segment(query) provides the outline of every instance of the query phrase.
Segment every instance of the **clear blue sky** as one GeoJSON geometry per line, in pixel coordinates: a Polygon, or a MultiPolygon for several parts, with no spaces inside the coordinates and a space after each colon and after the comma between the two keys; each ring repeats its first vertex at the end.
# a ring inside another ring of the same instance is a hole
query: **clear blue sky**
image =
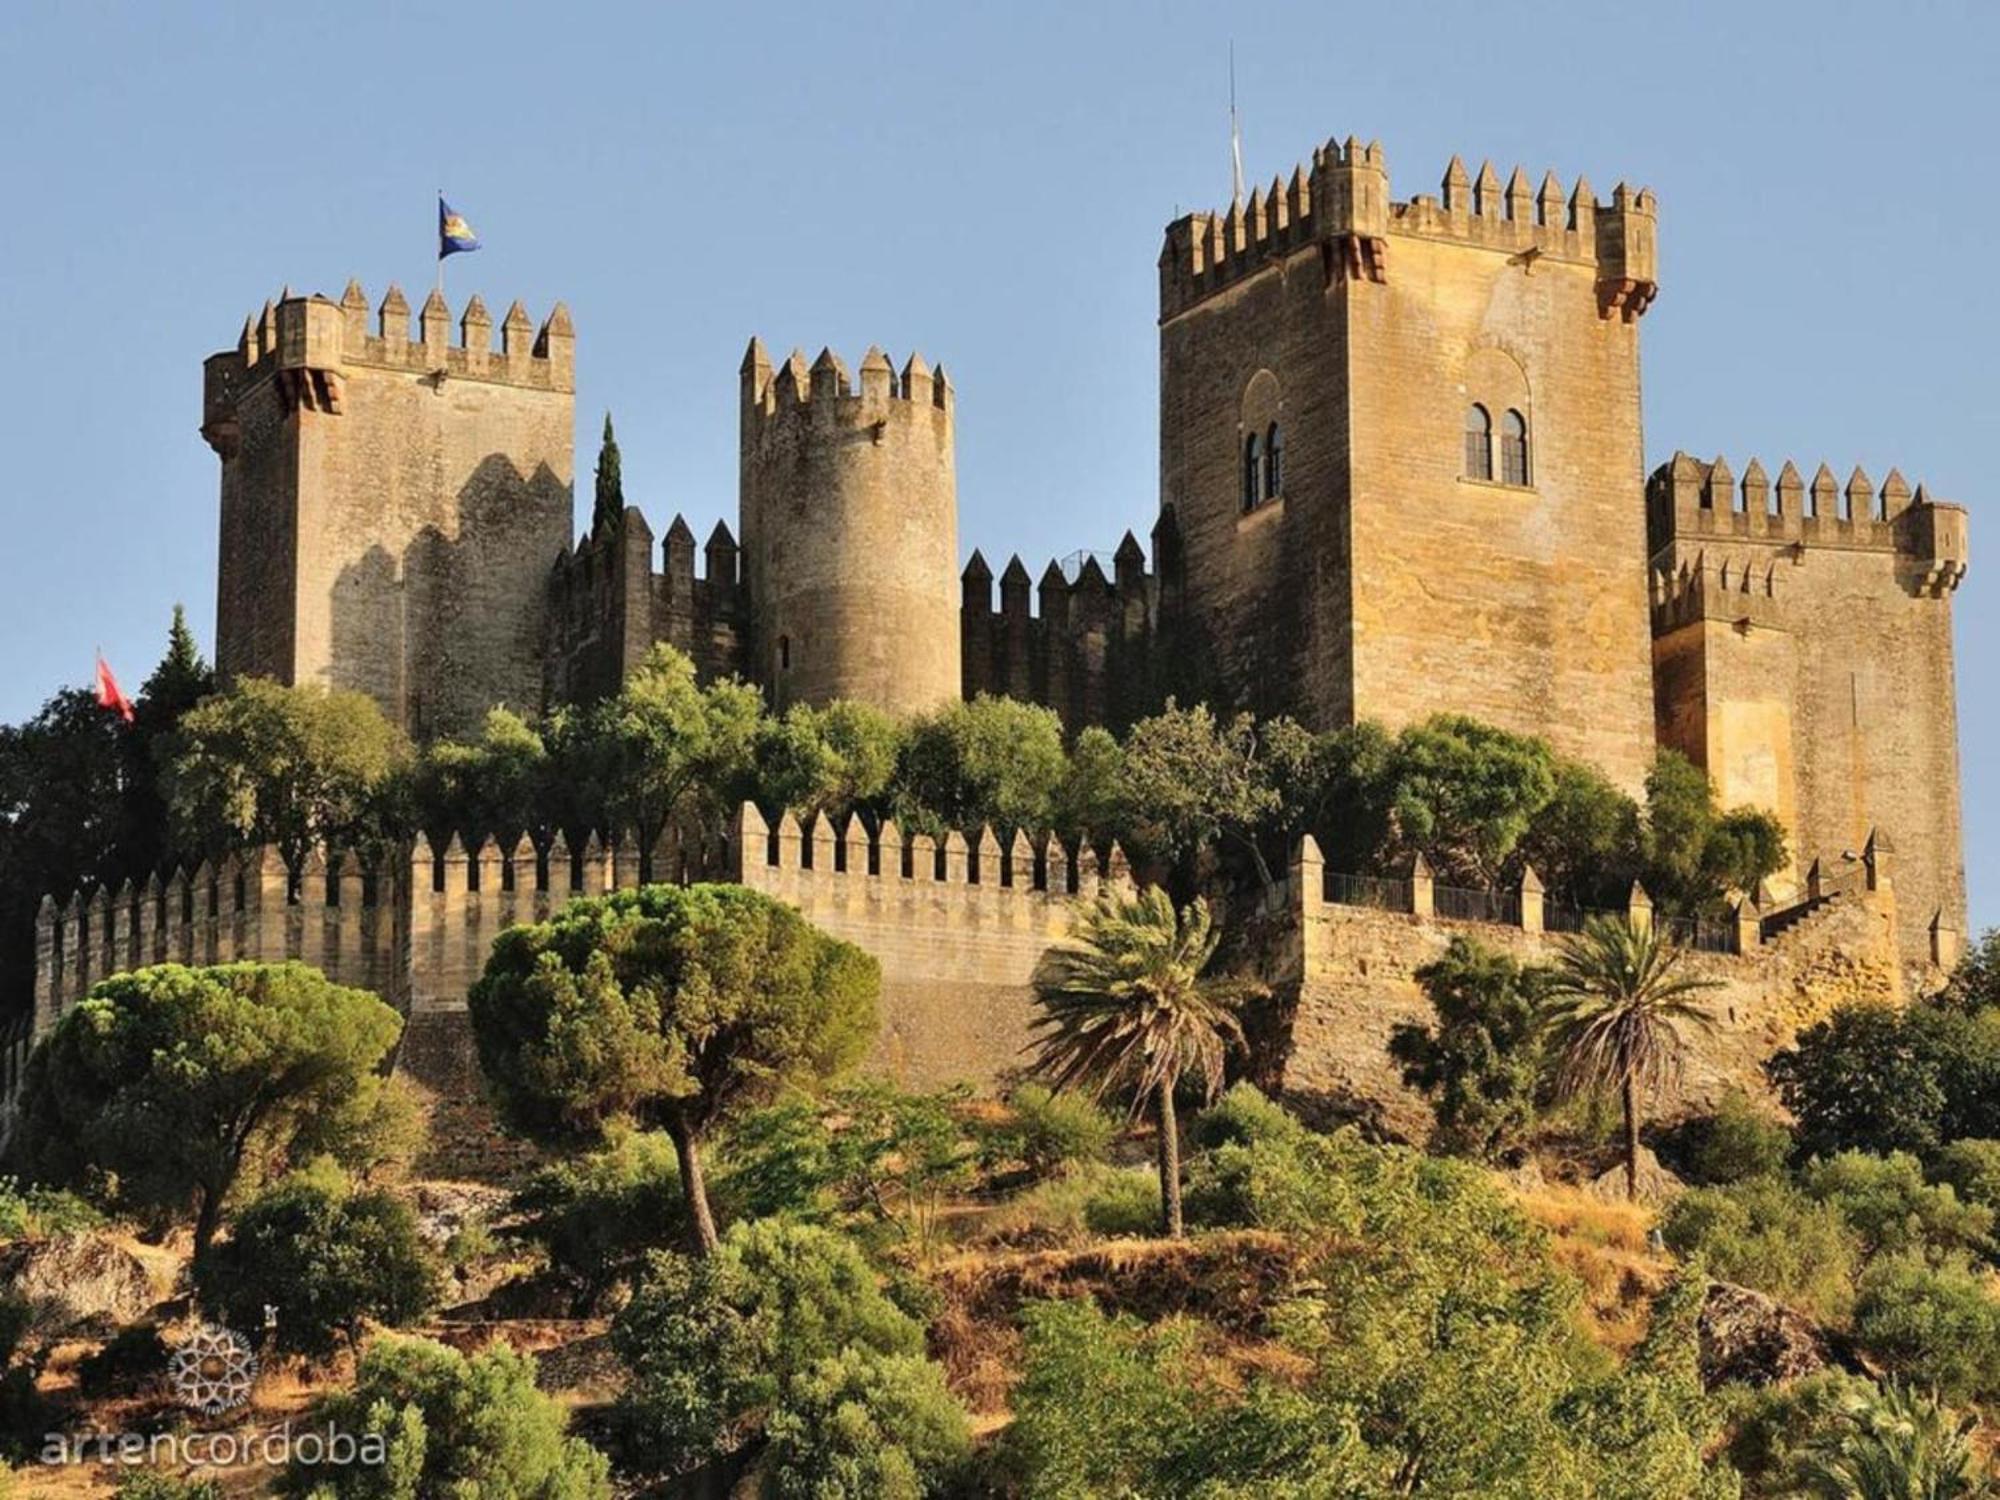
{"type": "Polygon", "coordinates": [[[2000,923],[2000,586],[2000,533],[1986,507],[1996,438],[2000,194],[1993,183],[2000,7],[1961,5],[1164,5],[376,6],[17,4],[1,13],[0,427],[9,461],[0,550],[0,720],[25,716],[56,686],[85,681],[95,642],[134,686],[158,656],[171,603],[185,599],[205,646],[213,629],[216,462],[199,439],[200,365],[280,283],[337,294],[352,274],[377,298],[393,278],[418,302],[432,274],[433,190],[442,184],[489,246],[450,265],[454,301],[478,289],[497,318],[517,295],[536,316],[566,298],[579,329],[579,471],[587,475],[603,408],[618,418],[628,495],[663,526],[679,508],[700,533],[735,508],[735,370],[748,335],[858,357],[870,341],[946,363],[958,384],[962,542],[1030,563],[1147,529],[1156,504],[1156,253],[1176,209],[1222,205],[1228,194],[1225,49],[1234,34],[1248,175],[1267,182],[1331,134],[1382,139],[1396,197],[1433,190],[1451,153],[1588,177],[1603,196],[1621,178],[1655,187],[1661,204],[1662,293],[1643,326],[1648,457],[1691,451],[1903,473],[1973,507],[1974,565],[1956,601],[1968,856],[1976,925],[2000,923]]]}

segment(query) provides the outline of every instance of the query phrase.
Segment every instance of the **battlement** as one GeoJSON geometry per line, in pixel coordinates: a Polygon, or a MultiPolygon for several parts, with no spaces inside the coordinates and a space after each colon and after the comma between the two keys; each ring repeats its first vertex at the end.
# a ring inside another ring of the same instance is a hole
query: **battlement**
{"type": "Polygon", "coordinates": [[[351,280],[338,304],[323,295],[299,296],[286,289],[245,320],[236,348],[211,356],[205,363],[204,436],[227,457],[235,403],[244,391],[270,378],[295,406],[339,414],[346,372],[353,367],[414,372],[433,380],[468,379],[564,392],[574,391],[574,331],[566,307],[558,302],[538,328],[516,300],[501,321],[499,348],[494,348],[493,319],[477,293],[466,302],[456,321],[457,341],[452,340],[453,316],[445,299],[434,289],[421,308],[413,341],[410,307],[399,287],[392,284],[371,318],[367,295],[358,281],[351,280]]]}
{"type": "Polygon", "coordinates": [[[785,362],[774,369],[762,339],[752,338],[740,370],[745,416],[767,422],[812,412],[815,423],[832,421],[851,426],[892,418],[899,412],[927,408],[951,415],[955,395],[945,368],[930,366],[919,353],[911,353],[899,374],[879,346],[870,345],[860,364],[858,388],[841,358],[825,347],[809,367],[802,352],[795,348],[785,362]]]}
{"type": "MultiPolygon", "coordinates": [[[[1679,451],[1647,479],[1648,544],[1658,570],[1668,548],[1716,548],[1722,543],[1792,549],[1796,561],[1811,547],[1894,554],[1912,565],[1911,585],[1919,593],[1944,594],[1956,589],[1968,562],[1968,525],[1962,506],[1932,500],[1920,483],[1913,491],[1898,469],[1891,469],[1879,487],[1863,469],[1854,466],[1843,484],[1822,461],[1808,481],[1794,462],[1785,460],[1774,482],[1758,459],[1748,460],[1740,474],[1723,456],[1704,462],[1679,451]]],[[[1745,565],[1738,563],[1737,592],[1743,591],[1745,565]]],[[[1761,567],[1769,580],[1772,568],[1752,562],[1749,572],[1761,567]]]]}
{"type": "Polygon", "coordinates": [[[1088,725],[1120,725],[1132,718],[1147,690],[1145,658],[1158,614],[1159,583],[1137,538],[1128,530],[1114,554],[1109,576],[1095,554],[1086,554],[1073,580],[1054,559],[1034,583],[1018,555],[1011,557],[999,580],[999,608],[994,607],[994,576],[982,553],[975,550],[960,576],[964,696],[1002,695],[1054,708],[1072,733],[1088,725]]]}
{"type": "Polygon", "coordinates": [[[1489,161],[1472,178],[1455,155],[1443,176],[1440,195],[1421,194],[1404,203],[1391,200],[1383,147],[1351,136],[1344,142],[1329,139],[1309,161],[1222,213],[1188,213],[1169,226],[1160,260],[1162,321],[1172,318],[1235,284],[1310,247],[1319,250],[1325,280],[1387,281],[1391,238],[1401,235],[1474,244],[1513,257],[1543,258],[1595,267],[1601,315],[1630,321],[1643,313],[1657,292],[1656,201],[1651,191],[1618,184],[1609,202],[1600,202],[1582,177],[1566,195],[1556,174],[1547,171],[1536,188],[1518,165],[1504,184],[1489,161]]]}

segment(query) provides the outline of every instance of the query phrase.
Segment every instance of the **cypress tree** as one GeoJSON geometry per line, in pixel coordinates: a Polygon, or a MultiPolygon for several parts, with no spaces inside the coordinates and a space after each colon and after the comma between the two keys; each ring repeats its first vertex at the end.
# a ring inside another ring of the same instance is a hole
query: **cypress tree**
{"type": "Polygon", "coordinates": [[[595,497],[591,530],[593,535],[620,522],[625,505],[622,487],[620,452],[614,435],[611,416],[607,411],[596,473],[595,497]]]}

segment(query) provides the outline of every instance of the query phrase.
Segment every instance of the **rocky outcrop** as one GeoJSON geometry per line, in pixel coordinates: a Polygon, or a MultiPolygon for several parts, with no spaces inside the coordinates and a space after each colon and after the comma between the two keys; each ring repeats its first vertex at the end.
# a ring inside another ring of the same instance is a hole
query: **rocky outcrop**
{"type": "Polygon", "coordinates": [[[144,1259],[115,1238],[101,1232],[83,1232],[17,1242],[0,1250],[0,1280],[30,1307],[37,1330],[53,1335],[89,1327],[112,1328],[137,1320],[158,1302],[166,1289],[158,1286],[144,1259]]]}
{"type": "Polygon", "coordinates": [[[1832,1363],[1844,1363],[1820,1329],[1808,1318],[1767,1295],[1742,1286],[1712,1281],[1698,1322],[1699,1358],[1704,1388],[1711,1389],[1732,1381],[1762,1387],[1810,1374],[1832,1363]]]}

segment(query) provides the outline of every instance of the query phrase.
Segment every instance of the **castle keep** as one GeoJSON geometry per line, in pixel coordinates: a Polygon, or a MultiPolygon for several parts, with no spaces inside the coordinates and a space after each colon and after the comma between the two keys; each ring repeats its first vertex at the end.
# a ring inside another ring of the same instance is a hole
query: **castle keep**
{"type": "Polygon", "coordinates": [[[853,372],[831,352],[776,360],[754,339],[740,369],[738,513],[702,540],[677,516],[660,537],[637,509],[571,541],[573,330],[560,306],[536,329],[517,303],[494,331],[477,297],[457,319],[434,293],[413,328],[403,296],[284,297],[247,323],[237,348],[208,360],[203,431],[222,463],[217,655],[221,670],[361,689],[419,736],[465,730],[496,701],[531,710],[611,693],[654,642],[672,642],[710,676],[742,675],[780,705],[857,698],[903,714],[982,692],[1048,704],[1069,728],[1130,722],[1172,692],[1338,726],[1368,717],[1394,727],[1449,710],[1543,737],[1636,793],[1659,745],[1679,747],[1707,770],[1723,802],[1769,807],[1789,828],[1796,865],[1765,902],[1810,901],[1874,854],[1896,851],[1896,937],[1910,966],[1950,961],[1964,927],[1950,597],[1966,566],[1966,515],[1902,480],[1687,459],[1645,475],[1638,336],[1659,284],[1654,195],[1450,164],[1437,191],[1395,201],[1382,146],[1348,138],[1221,213],[1192,213],[1167,226],[1160,264],[1161,495],[1144,544],[1129,530],[1108,560],[1030,570],[974,549],[960,566],[953,456],[958,391],[943,369],[869,350],[853,372]]]}

